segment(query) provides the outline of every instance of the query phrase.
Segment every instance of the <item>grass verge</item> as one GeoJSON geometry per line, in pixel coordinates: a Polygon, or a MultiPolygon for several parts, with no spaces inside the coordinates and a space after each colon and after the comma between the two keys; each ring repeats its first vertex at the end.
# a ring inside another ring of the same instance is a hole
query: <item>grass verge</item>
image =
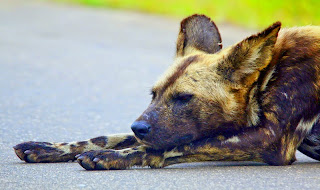
{"type": "Polygon", "coordinates": [[[266,1],[250,0],[171,0],[54,0],[56,1],[78,3],[91,6],[133,10],[151,13],[162,14],[174,16],[187,16],[196,13],[200,13],[205,14],[213,18],[214,21],[219,22],[229,22],[235,24],[252,28],[259,28],[267,26],[278,20],[282,22],[284,26],[307,25],[311,24],[316,25],[320,24],[320,0],[270,0],[266,1]]]}

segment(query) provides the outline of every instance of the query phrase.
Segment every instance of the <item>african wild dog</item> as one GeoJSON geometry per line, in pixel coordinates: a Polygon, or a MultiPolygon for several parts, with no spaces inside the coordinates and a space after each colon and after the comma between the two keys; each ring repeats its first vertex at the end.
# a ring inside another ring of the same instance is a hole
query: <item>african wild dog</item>
{"type": "Polygon", "coordinates": [[[85,141],[68,143],[25,142],[14,147],[16,153],[20,159],[29,162],[62,162],[77,159],[81,166],[88,170],[97,169],[125,169],[135,165],[159,168],[176,163],[206,161],[253,161],[264,162],[271,165],[287,165],[294,162],[296,149],[315,159],[320,160],[320,124],[319,120],[320,108],[320,27],[310,26],[279,30],[282,25],[278,21],[263,31],[244,40],[228,48],[222,50],[220,34],[215,24],[207,17],[203,15],[194,15],[182,20],[178,37],[175,62],[155,85],[152,89],[153,98],[149,106],[144,112],[131,126],[135,136],[130,134],[126,135],[102,136],[85,141]]]}

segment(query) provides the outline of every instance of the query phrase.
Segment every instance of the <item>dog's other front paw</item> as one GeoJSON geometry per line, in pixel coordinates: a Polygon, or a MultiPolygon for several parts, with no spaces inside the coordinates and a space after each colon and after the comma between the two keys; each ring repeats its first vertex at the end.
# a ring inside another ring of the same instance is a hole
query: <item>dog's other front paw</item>
{"type": "Polygon", "coordinates": [[[117,150],[107,150],[89,151],[76,156],[78,162],[81,166],[87,170],[108,170],[123,169],[127,169],[135,165],[141,165],[143,152],[140,151],[134,148],[127,148],[129,149],[117,150]]]}
{"type": "Polygon", "coordinates": [[[13,147],[16,154],[20,159],[26,162],[31,163],[39,163],[60,162],[65,162],[70,160],[74,160],[77,153],[72,153],[63,151],[63,150],[58,148],[57,145],[51,144],[53,143],[44,142],[40,142],[28,141],[30,142],[25,142],[17,145],[13,147]]]}

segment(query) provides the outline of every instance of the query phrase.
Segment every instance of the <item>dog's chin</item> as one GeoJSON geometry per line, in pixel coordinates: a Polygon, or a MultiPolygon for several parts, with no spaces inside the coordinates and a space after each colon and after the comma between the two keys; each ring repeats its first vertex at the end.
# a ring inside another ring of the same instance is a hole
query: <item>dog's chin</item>
{"type": "Polygon", "coordinates": [[[171,149],[175,147],[191,143],[194,139],[193,140],[194,136],[192,134],[188,134],[178,138],[171,142],[159,141],[155,142],[157,143],[153,143],[143,140],[142,140],[136,137],[136,138],[138,141],[140,143],[149,147],[153,149],[160,150],[166,150],[171,149]]]}
{"type": "Polygon", "coordinates": [[[176,140],[175,139],[175,144],[177,144],[177,146],[190,143],[191,142],[194,140],[194,136],[191,134],[187,134],[181,137],[176,140]]]}

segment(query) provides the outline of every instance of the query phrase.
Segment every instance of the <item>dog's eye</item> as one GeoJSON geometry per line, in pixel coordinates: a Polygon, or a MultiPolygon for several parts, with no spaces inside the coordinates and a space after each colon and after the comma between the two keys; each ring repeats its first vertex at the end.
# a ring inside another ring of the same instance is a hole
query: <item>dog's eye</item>
{"type": "Polygon", "coordinates": [[[183,93],[179,93],[181,94],[174,95],[173,98],[174,100],[180,103],[187,103],[192,99],[194,95],[193,94],[183,93]]]}

